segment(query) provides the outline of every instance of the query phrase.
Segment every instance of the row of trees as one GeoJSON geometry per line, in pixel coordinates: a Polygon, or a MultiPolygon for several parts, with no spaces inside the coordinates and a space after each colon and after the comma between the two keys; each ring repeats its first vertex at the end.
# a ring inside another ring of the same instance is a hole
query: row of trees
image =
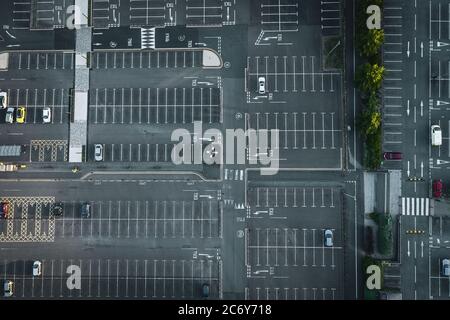
{"type": "Polygon", "coordinates": [[[367,169],[377,169],[381,165],[382,153],[382,117],[380,107],[380,98],[379,91],[382,85],[385,69],[382,65],[381,50],[384,40],[384,29],[368,29],[366,23],[368,16],[366,12],[367,8],[371,5],[378,5],[382,11],[383,5],[383,0],[360,0],[357,6],[357,20],[356,24],[357,32],[356,44],[361,56],[366,62],[360,66],[356,72],[356,83],[359,89],[363,106],[363,110],[358,121],[359,127],[365,146],[364,164],[367,169]]]}

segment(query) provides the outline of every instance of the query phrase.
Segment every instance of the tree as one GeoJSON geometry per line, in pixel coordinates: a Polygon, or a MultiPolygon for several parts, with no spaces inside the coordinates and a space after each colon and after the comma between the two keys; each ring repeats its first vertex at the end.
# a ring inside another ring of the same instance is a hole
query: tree
{"type": "Polygon", "coordinates": [[[358,40],[358,46],[361,53],[364,57],[370,58],[378,55],[380,51],[381,46],[383,45],[384,39],[384,29],[372,29],[370,30],[366,30],[359,35],[358,40]]]}
{"type": "Polygon", "coordinates": [[[365,93],[371,94],[375,94],[381,87],[382,82],[385,70],[384,66],[380,66],[377,64],[373,64],[367,63],[362,65],[357,72],[356,76],[356,80],[360,90],[365,93]]]}

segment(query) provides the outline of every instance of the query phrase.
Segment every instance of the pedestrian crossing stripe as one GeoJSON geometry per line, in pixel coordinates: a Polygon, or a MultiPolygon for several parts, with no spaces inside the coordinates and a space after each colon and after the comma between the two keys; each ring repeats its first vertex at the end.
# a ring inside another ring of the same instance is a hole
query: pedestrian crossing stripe
{"type": "Polygon", "coordinates": [[[429,209],[430,203],[429,198],[416,198],[402,197],[402,215],[421,216],[429,216],[429,209]]]}

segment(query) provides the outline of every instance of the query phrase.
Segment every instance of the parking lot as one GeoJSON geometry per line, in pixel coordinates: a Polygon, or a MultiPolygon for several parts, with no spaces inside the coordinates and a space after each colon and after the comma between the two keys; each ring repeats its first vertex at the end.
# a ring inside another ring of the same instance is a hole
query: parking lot
{"type": "Polygon", "coordinates": [[[286,187],[270,186],[261,186],[256,182],[250,182],[247,193],[247,200],[248,208],[247,213],[246,246],[246,258],[248,285],[246,292],[246,297],[252,299],[264,299],[268,296],[272,299],[341,299],[343,292],[339,289],[343,274],[343,247],[342,222],[340,217],[343,199],[342,194],[342,189],[338,187],[316,186],[307,185],[286,187]],[[333,233],[333,246],[327,248],[324,244],[324,229],[330,229],[333,233]]]}
{"type": "Polygon", "coordinates": [[[450,245],[450,220],[446,217],[434,217],[432,219],[429,232],[433,235],[430,238],[430,254],[429,261],[430,271],[429,275],[430,287],[430,299],[449,299],[450,295],[450,277],[443,276],[441,263],[442,259],[449,259],[450,257],[449,253],[450,245]]]}
{"type": "Polygon", "coordinates": [[[112,200],[108,201],[91,201],[91,218],[81,218],[81,203],[75,202],[63,202],[64,212],[63,217],[57,217],[55,235],[56,239],[63,238],[131,238],[135,239],[140,238],[156,238],[160,239],[169,238],[215,238],[219,236],[220,215],[219,210],[219,205],[217,201],[197,201],[167,200],[143,201],[112,200]]]}
{"type": "Polygon", "coordinates": [[[42,276],[32,277],[32,260],[19,260],[13,261],[3,260],[0,269],[3,281],[12,280],[14,284],[14,298],[19,299],[39,298],[72,299],[101,298],[160,299],[195,299],[200,298],[203,284],[210,284],[210,298],[219,298],[219,283],[220,279],[219,268],[220,262],[216,260],[172,259],[168,258],[156,259],[104,259],[56,259],[42,260],[42,276]],[[81,289],[68,289],[66,282],[69,276],[66,272],[69,266],[80,266],[81,274],[81,289]]]}
{"type": "Polygon", "coordinates": [[[258,81],[259,77],[265,77],[266,92],[273,93],[284,92],[282,93],[311,92],[335,92],[338,88],[336,82],[340,80],[341,75],[337,72],[322,72],[320,66],[320,58],[316,56],[278,56],[268,57],[270,56],[260,57],[256,56],[247,58],[247,91],[258,93],[258,81]]]}
{"type": "MultiPolygon", "coordinates": [[[[279,150],[280,158],[280,162],[283,167],[293,167],[298,168],[309,167],[333,168],[341,165],[342,140],[339,125],[339,115],[333,112],[303,112],[299,113],[295,112],[265,112],[263,113],[246,114],[246,129],[250,128],[258,130],[263,129],[271,130],[275,129],[279,129],[279,137],[274,144],[270,143],[270,147],[279,150]]],[[[249,159],[254,159],[256,154],[248,154],[249,159]]]]}
{"type": "Polygon", "coordinates": [[[115,124],[130,124],[134,123],[145,124],[162,124],[191,123],[195,121],[201,121],[207,123],[217,123],[221,122],[221,90],[217,88],[120,88],[94,89],[90,91],[90,115],[91,123],[98,124],[104,124],[108,123],[115,124]]]}
{"type": "Polygon", "coordinates": [[[321,6],[320,10],[321,14],[321,26],[323,36],[339,35],[341,32],[341,26],[342,16],[341,18],[342,5],[341,0],[329,0],[327,1],[320,1],[321,6]]]}
{"type": "Polygon", "coordinates": [[[402,99],[403,81],[403,58],[404,54],[403,49],[404,44],[402,39],[403,23],[402,8],[395,0],[385,2],[383,10],[385,22],[384,24],[385,36],[385,40],[383,54],[383,61],[386,69],[383,84],[384,93],[383,98],[384,102],[383,119],[383,143],[385,151],[398,151],[404,139],[402,129],[405,117],[405,109],[406,101],[402,99]]]}
{"type": "Polygon", "coordinates": [[[336,149],[340,147],[341,141],[340,137],[341,133],[338,122],[338,117],[335,112],[303,112],[299,113],[295,112],[278,112],[270,113],[268,112],[264,113],[246,114],[247,128],[251,128],[257,130],[264,129],[268,130],[275,129],[279,129],[279,144],[271,147],[282,149],[317,149],[321,150],[330,149],[336,149]]]}
{"type": "Polygon", "coordinates": [[[200,50],[184,50],[162,51],[139,51],[138,52],[124,51],[103,52],[97,51],[92,53],[92,58],[91,67],[95,69],[118,69],[133,68],[137,69],[160,68],[201,68],[203,65],[203,52],[200,50]]]}
{"type": "Polygon", "coordinates": [[[260,22],[262,27],[262,31],[269,32],[279,32],[298,31],[298,1],[294,0],[262,0],[260,8],[260,22]]]}
{"type": "MultiPolygon", "coordinates": [[[[43,115],[42,110],[48,107],[51,111],[51,124],[67,124],[69,120],[69,89],[31,89],[8,89],[9,105],[16,108],[20,106],[26,107],[26,118],[25,123],[30,124],[43,124],[43,115]]],[[[4,117],[2,117],[2,122],[4,121],[4,117]]]]}
{"type": "Polygon", "coordinates": [[[55,51],[51,52],[13,52],[9,53],[9,64],[8,68],[11,70],[45,70],[68,69],[73,69],[74,65],[74,53],[70,52],[55,51]]]}

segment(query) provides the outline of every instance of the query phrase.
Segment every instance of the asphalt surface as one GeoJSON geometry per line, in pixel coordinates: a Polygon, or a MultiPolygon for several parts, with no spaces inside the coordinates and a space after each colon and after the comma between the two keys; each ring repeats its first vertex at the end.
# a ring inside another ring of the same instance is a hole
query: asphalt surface
{"type": "MultiPolygon", "coordinates": [[[[200,299],[203,284],[210,285],[210,299],[287,299],[327,300],[360,298],[363,286],[360,274],[363,184],[358,165],[361,161],[354,126],[357,105],[350,93],[345,107],[344,91],[354,92],[349,80],[353,75],[354,63],[344,73],[339,69],[324,69],[323,40],[337,36],[344,47],[342,16],[350,26],[353,12],[351,2],[335,1],[196,1],[93,1],[93,47],[89,57],[90,77],[87,141],[85,162],[78,164],[68,163],[69,129],[73,112],[72,93],[74,74],[73,32],[64,28],[67,1],[57,1],[50,10],[43,1],[37,0],[32,13],[27,0],[20,4],[9,1],[2,12],[10,27],[2,30],[2,49],[9,52],[8,70],[1,72],[1,90],[7,92],[10,107],[26,106],[26,123],[4,124],[5,110],[0,110],[0,140],[2,145],[23,145],[23,154],[14,158],[1,157],[0,161],[20,163],[28,166],[14,173],[3,173],[0,179],[1,199],[10,203],[10,218],[0,221],[0,240],[4,254],[0,263],[0,277],[15,282],[14,298],[69,299],[200,299]],[[245,163],[175,165],[170,155],[175,143],[170,136],[175,129],[193,130],[194,123],[201,121],[204,129],[255,129],[278,130],[280,136],[269,145],[278,153],[280,172],[273,176],[260,175],[259,154],[246,147],[245,163]],[[66,284],[68,267],[72,264],[81,268],[81,289],[69,289],[66,284]],[[222,67],[208,68],[205,48],[219,57],[222,67]],[[30,269],[34,259],[43,262],[42,276],[34,277],[30,269]],[[333,247],[324,246],[324,233],[327,228],[333,231],[333,247]],[[95,161],[94,144],[103,144],[103,160],[95,161]],[[43,124],[42,109],[51,108],[52,122],[43,124]],[[91,204],[91,216],[83,219],[80,208],[86,203],[91,204]],[[63,206],[63,216],[52,216],[56,202],[63,206]],[[265,93],[258,93],[259,77],[265,78],[265,93]]],[[[352,48],[351,38],[344,46],[352,48]]]]}

